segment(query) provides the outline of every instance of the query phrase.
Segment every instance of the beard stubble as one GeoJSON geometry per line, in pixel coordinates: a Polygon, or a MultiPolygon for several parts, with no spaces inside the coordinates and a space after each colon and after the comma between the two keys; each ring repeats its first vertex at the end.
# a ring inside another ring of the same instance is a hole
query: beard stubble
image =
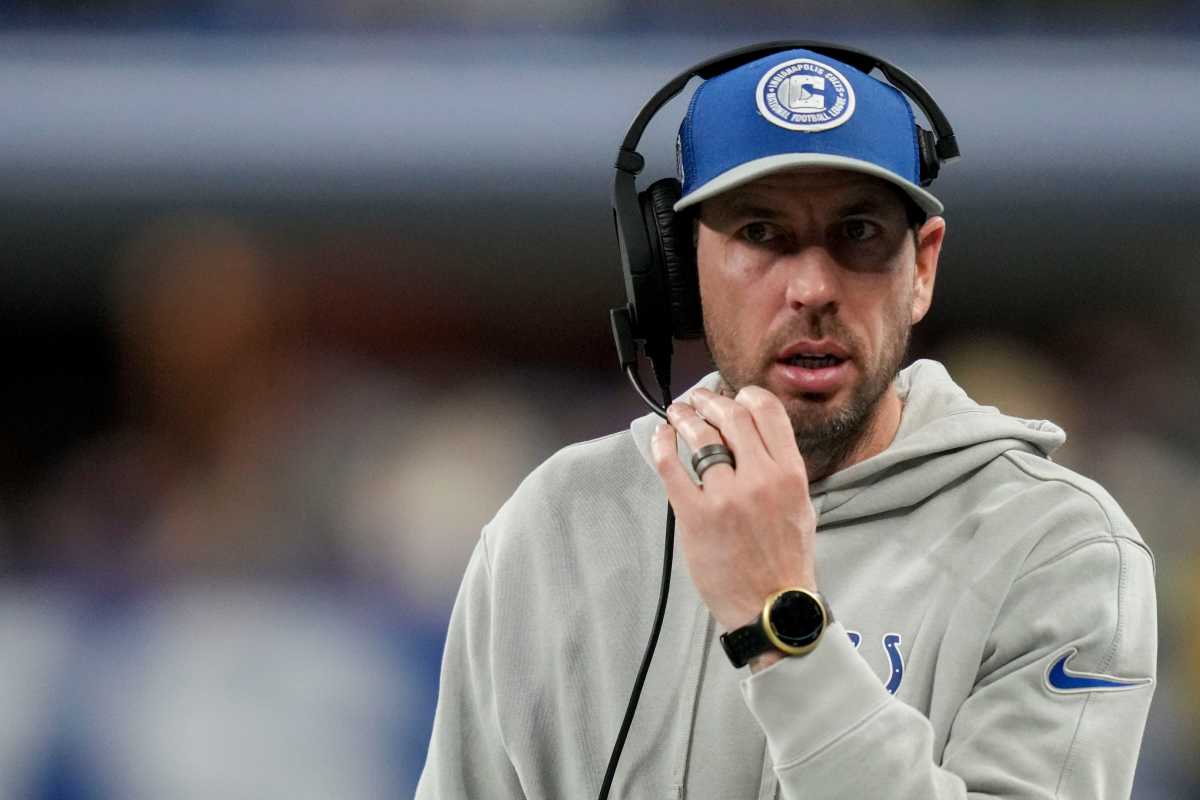
{"type": "Polygon", "coordinates": [[[775,363],[774,355],[796,339],[832,339],[847,349],[862,375],[846,400],[835,407],[831,400],[814,397],[781,398],[792,425],[797,445],[812,480],[824,477],[847,465],[872,432],[881,398],[895,378],[906,356],[911,336],[911,322],[908,315],[912,297],[901,297],[885,311],[885,335],[874,363],[864,363],[865,349],[861,341],[851,333],[833,313],[807,312],[797,317],[795,323],[777,335],[755,356],[739,358],[732,346],[740,332],[722,326],[705,314],[705,342],[710,356],[721,377],[720,393],[731,397],[746,385],[766,386],[766,372],[775,363]]]}

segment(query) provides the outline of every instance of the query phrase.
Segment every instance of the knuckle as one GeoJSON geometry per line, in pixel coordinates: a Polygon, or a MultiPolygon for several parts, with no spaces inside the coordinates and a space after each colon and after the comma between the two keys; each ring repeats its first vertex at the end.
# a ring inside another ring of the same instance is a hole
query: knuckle
{"type": "Polygon", "coordinates": [[[652,457],[654,464],[658,467],[660,472],[665,470],[669,465],[670,459],[676,455],[675,453],[664,446],[665,447],[657,447],[652,450],[652,457]]]}
{"type": "Polygon", "coordinates": [[[711,497],[709,505],[710,511],[717,519],[727,519],[733,514],[736,507],[736,502],[734,498],[725,494],[715,494],[711,497]]]}
{"type": "Polygon", "coordinates": [[[736,399],[747,406],[753,408],[764,408],[771,404],[776,398],[772,393],[762,387],[754,385],[749,385],[742,388],[737,394],[736,399]]]}
{"type": "Polygon", "coordinates": [[[793,479],[803,485],[807,486],[809,477],[806,465],[802,459],[798,459],[786,468],[786,474],[793,479]]]}
{"type": "Polygon", "coordinates": [[[752,416],[749,409],[740,403],[734,403],[729,409],[727,413],[729,418],[734,422],[741,423],[751,420],[752,416]]]}
{"type": "Polygon", "coordinates": [[[746,489],[747,497],[756,505],[770,499],[774,493],[774,487],[772,483],[760,480],[749,484],[746,489]]]}
{"type": "Polygon", "coordinates": [[[807,481],[806,476],[797,471],[789,469],[784,472],[782,476],[782,482],[785,489],[790,495],[798,492],[807,490],[807,481]]]}

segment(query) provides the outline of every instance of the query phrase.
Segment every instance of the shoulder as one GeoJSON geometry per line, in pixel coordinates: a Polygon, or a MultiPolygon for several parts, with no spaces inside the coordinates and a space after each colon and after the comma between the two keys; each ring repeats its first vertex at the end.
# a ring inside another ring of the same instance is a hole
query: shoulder
{"type": "Polygon", "coordinates": [[[507,505],[522,507],[530,505],[545,509],[569,506],[579,493],[602,494],[620,490],[628,484],[631,476],[650,469],[635,446],[632,434],[627,430],[566,446],[557,451],[531,472],[520,485],[507,505]]]}
{"type": "Polygon", "coordinates": [[[501,558],[524,560],[533,550],[539,558],[564,547],[575,547],[571,540],[578,539],[582,532],[603,532],[644,511],[657,491],[662,492],[656,475],[640,453],[629,430],[565,446],[549,457],[526,477],[484,530],[484,545],[491,561],[501,558]]]}
{"type": "Polygon", "coordinates": [[[1117,550],[1139,551],[1152,562],[1151,552],[1132,521],[1108,491],[1098,483],[1041,455],[1014,449],[1006,452],[991,465],[990,473],[993,478],[999,477],[995,499],[1006,512],[1017,518],[1033,538],[1026,559],[1027,568],[1032,569],[1089,545],[1106,544],[1117,550]]]}
{"type": "Polygon", "coordinates": [[[1062,653],[1068,645],[1079,651],[1079,661],[1099,670],[1127,676],[1152,676],[1155,670],[1156,622],[1155,562],[1149,548],[1119,504],[1100,484],[1066,467],[1029,452],[1009,451],[989,466],[1015,489],[1007,497],[993,496],[998,513],[992,517],[993,532],[1012,534],[1011,547],[1000,560],[1002,568],[982,577],[999,602],[999,615],[991,631],[992,644],[982,672],[1019,659],[1027,652],[1062,653]]]}

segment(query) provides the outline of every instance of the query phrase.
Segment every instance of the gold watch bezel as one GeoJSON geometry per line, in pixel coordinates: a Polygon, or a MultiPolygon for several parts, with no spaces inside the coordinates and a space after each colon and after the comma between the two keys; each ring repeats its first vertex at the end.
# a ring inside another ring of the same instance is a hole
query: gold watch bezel
{"type": "Polygon", "coordinates": [[[800,587],[793,586],[781,589],[771,594],[765,601],[760,619],[763,632],[773,647],[786,654],[792,656],[804,655],[812,651],[820,641],[829,623],[829,614],[823,599],[819,593],[800,587]],[[808,596],[815,601],[821,612],[821,629],[816,639],[808,645],[796,646],[785,643],[777,636],[770,623],[770,611],[777,599],[783,594],[790,592],[799,592],[808,596]]]}

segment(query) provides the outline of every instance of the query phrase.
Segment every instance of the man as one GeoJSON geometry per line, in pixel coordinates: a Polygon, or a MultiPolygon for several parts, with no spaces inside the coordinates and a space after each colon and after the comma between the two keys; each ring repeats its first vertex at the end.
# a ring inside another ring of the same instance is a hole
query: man
{"type": "Polygon", "coordinates": [[[613,785],[613,796],[637,798],[1127,798],[1153,686],[1156,640],[1152,559],[1136,531],[1104,489],[1048,460],[1065,435],[1050,422],[1018,420],[972,402],[936,362],[920,361],[899,372],[911,328],[929,310],[945,228],[940,202],[920,186],[911,110],[895,89],[825,55],[799,50],[770,55],[710,79],[699,88],[679,133],[684,192],[675,209],[696,211],[696,255],[706,337],[717,370],[670,406],[668,426],[648,414],[622,433],[566,448],[533,472],[485,529],[463,582],[451,624],[432,742],[418,798],[574,798],[595,796],[621,717],[654,603],[665,498],[677,510],[679,546],[661,638],[613,785]]]}

